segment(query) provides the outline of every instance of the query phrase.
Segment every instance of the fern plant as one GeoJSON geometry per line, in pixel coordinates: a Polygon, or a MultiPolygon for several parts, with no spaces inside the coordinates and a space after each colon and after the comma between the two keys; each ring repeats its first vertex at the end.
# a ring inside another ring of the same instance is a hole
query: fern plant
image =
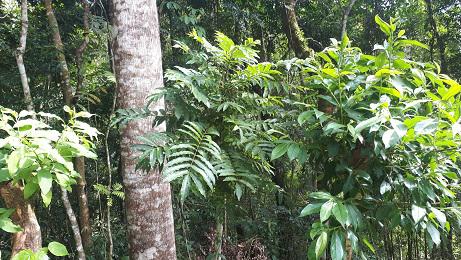
{"type": "MultiPolygon", "coordinates": [[[[172,108],[155,115],[155,124],[167,123],[167,133],[154,133],[148,136],[140,137],[141,144],[136,146],[142,153],[138,167],[160,167],[166,181],[181,183],[180,191],[182,202],[192,192],[203,196],[217,188],[224,190],[231,189],[239,200],[246,190],[255,191],[259,178],[268,178],[272,172],[270,161],[270,155],[275,143],[282,133],[276,130],[279,122],[269,118],[280,99],[270,97],[268,93],[280,89],[277,78],[281,75],[271,63],[257,63],[258,55],[254,48],[259,42],[249,38],[241,45],[236,44],[229,38],[218,31],[215,36],[216,46],[193,30],[189,35],[203,48],[197,51],[178,41],[175,47],[181,49],[188,58],[189,67],[176,67],[166,72],[167,85],[150,96],[147,101],[148,106],[163,98],[172,108]]],[[[153,115],[145,108],[120,111],[115,123],[123,123],[124,121],[153,115]]]]}

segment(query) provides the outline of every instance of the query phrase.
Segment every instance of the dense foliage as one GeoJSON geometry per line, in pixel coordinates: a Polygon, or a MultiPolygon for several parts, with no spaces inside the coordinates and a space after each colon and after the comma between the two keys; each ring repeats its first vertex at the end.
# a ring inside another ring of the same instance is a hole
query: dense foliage
{"type": "MultiPolygon", "coordinates": [[[[456,259],[461,257],[459,242],[461,219],[459,196],[461,125],[460,81],[461,33],[461,5],[455,0],[388,1],[222,0],[163,0],[158,2],[165,86],[154,91],[145,102],[147,106],[117,109],[114,51],[114,39],[117,35],[111,1],[52,1],[64,48],[62,52],[53,43],[54,36],[42,1],[28,1],[29,20],[24,61],[35,111],[25,111],[27,104],[17,67],[22,18],[20,3],[8,0],[0,2],[0,191],[9,185],[19,188],[25,202],[32,205],[40,225],[44,247],[36,252],[26,249],[17,254],[15,259],[47,259],[47,255],[80,257],[73,224],[68,218],[66,200],[55,195],[68,191],[81,230],[92,234],[91,244],[83,244],[87,259],[120,258],[128,256],[126,203],[120,164],[124,160],[118,137],[127,123],[150,117],[156,127],[166,123],[166,131],[138,137],[137,169],[147,172],[158,168],[164,181],[172,183],[177,259],[456,259]],[[61,53],[67,60],[72,103],[64,103],[61,53]],[[87,208],[92,226],[86,227],[82,219],[87,208]],[[162,99],[167,106],[159,111],[151,110],[162,99]],[[88,195],[86,208],[81,203],[82,190],[88,195]]],[[[4,197],[0,205],[0,256],[10,257],[12,234],[23,231],[4,197]]]]}

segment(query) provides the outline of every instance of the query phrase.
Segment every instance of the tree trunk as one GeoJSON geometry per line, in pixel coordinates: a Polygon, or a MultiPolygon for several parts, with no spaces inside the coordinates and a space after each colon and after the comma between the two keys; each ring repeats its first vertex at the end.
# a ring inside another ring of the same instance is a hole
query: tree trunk
{"type": "Polygon", "coordinates": [[[41,247],[42,244],[40,227],[37,220],[35,213],[29,201],[24,199],[23,190],[22,188],[10,182],[0,185],[0,194],[8,208],[15,208],[15,211],[12,216],[13,222],[23,228],[23,231],[13,234],[12,245],[12,256],[24,249],[30,249],[37,252],[41,247]]]}
{"type": "Polygon", "coordinates": [[[27,0],[21,0],[21,27],[19,47],[17,48],[16,55],[17,66],[18,66],[20,77],[24,95],[24,100],[28,111],[34,111],[34,106],[29,85],[23,57],[26,49],[26,45],[28,29],[28,4],[27,0]]]}
{"type": "MultiPolygon", "coordinates": [[[[12,184],[12,182],[1,184],[0,189],[0,195],[4,201],[6,207],[16,209],[12,216],[12,220],[23,228],[23,231],[13,234],[12,243],[12,256],[24,249],[30,249],[37,252],[41,247],[41,231],[34,211],[29,201],[25,200],[22,187],[12,184]]],[[[21,0],[21,24],[20,41],[16,53],[16,59],[20,75],[27,110],[34,111],[34,107],[23,58],[26,49],[26,45],[28,29],[28,4],[27,0],[21,0]]]]}
{"type": "MultiPolygon", "coordinates": [[[[75,159],[76,170],[80,175],[77,184],[77,190],[79,205],[79,216],[83,246],[86,252],[90,252],[92,245],[92,231],[90,219],[90,213],[88,199],[86,191],[86,182],[85,157],[79,157],[75,159]]],[[[84,82],[83,56],[89,42],[89,20],[90,8],[89,4],[86,0],[82,0],[83,12],[83,41],[76,51],[77,79],[77,84],[75,94],[73,97],[73,102],[76,103],[84,82]]],[[[66,104],[70,106],[73,104],[66,104]]]]}
{"type": "Polygon", "coordinates": [[[282,20],[284,28],[285,33],[287,36],[289,44],[295,53],[296,56],[300,58],[308,58],[310,51],[307,40],[305,37],[303,32],[299,26],[296,15],[295,8],[297,0],[284,0],[283,5],[281,9],[282,20]]]}
{"type": "Polygon", "coordinates": [[[73,100],[73,96],[72,89],[70,86],[70,75],[65,56],[64,51],[63,43],[62,42],[58,24],[52,7],[52,0],[44,0],[46,11],[46,13],[49,23],[52,34],[54,45],[57,52],[56,57],[59,64],[61,81],[60,84],[62,91],[65,105],[72,104],[73,100]]]}
{"type": "Polygon", "coordinates": [[[341,28],[340,40],[341,39],[342,39],[346,33],[347,29],[347,24],[349,15],[356,1],[357,0],[350,0],[349,4],[348,5],[344,11],[342,19],[341,28]]]}
{"type": "Polygon", "coordinates": [[[428,20],[432,30],[433,36],[436,40],[439,53],[441,72],[443,73],[447,73],[447,67],[445,55],[445,45],[444,41],[440,35],[438,31],[437,25],[435,21],[433,11],[432,0],[425,0],[427,12],[428,14],[428,20]]]}
{"type": "Polygon", "coordinates": [[[77,246],[78,258],[80,260],[85,260],[86,258],[84,250],[82,243],[82,239],[80,234],[79,229],[78,223],[75,215],[72,209],[70,202],[68,198],[67,190],[66,189],[61,187],[61,194],[64,205],[66,212],[67,215],[70,222],[74,237],[77,246]]]}
{"type": "MultiPolygon", "coordinates": [[[[47,15],[52,34],[54,45],[57,52],[56,56],[59,63],[60,71],[61,83],[60,83],[63,95],[64,101],[67,106],[72,107],[74,99],[72,88],[70,84],[70,75],[64,52],[64,48],[61,37],[58,24],[53,10],[51,0],[44,0],[47,15]]],[[[89,218],[88,202],[85,190],[86,183],[85,176],[84,158],[75,158],[76,169],[80,176],[78,188],[79,194],[78,198],[80,208],[81,216],[88,219],[81,219],[82,222],[85,223],[84,232],[92,232],[91,229],[89,218]]],[[[85,254],[79,227],[77,221],[73,221],[75,218],[75,214],[72,208],[66,191],[62,188],[62,199],[70,222],[72,226],[72,229],[76,244],[77,250],[79,255],[79,259],[85,259],[85,254]]],[[[90,233],[89,238],[91,241],[91,233],[90,233]]]]}
{"type": "MultiPolygon", "coordinates": [[[[174,229],[170,185],[162,180],[159,169],[154,169],[147,173],[136,169],[137,158],[141,155],[133,149],[133,145],[139,142],[138,137],[153,131],[165,131],[165,124],[152,128],[152,118],[131,121],[121,131],[121,167],[126,196],[125,202],[128,225],[128,235],[130,259],[176,259],[174,229]]],[[[163,76],[158,16],[156,2],[148,0],[113,0],[114,25],[117,30],[114,49],[115,59],[115,68],[118,87],[118,104],[121,109],[143,107],[145,99],[154,89],[163,87],[163,76]]],[[[164,108],[164,103],[161,99],[152,109],[157,111],[164,108]]]]}

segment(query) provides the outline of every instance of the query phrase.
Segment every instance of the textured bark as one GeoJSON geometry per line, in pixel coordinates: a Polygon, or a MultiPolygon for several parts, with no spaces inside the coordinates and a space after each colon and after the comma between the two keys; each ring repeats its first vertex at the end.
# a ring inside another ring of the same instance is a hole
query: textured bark
{"type": "Polygon", "coordinates": [[[306,58],[309,56],[310,50],[307,39],[305,37],[303,32],[299,26],[298,23],[295,10],[297,0],[284,0],[283,7],[282,5],[281,12],[282,18],[285,34],[287,35],[288,41],[291,47],[295,53],[297,57],[302,58],[306,58]]]}
{"type": "MultiPolygon", "coordinates": [[[[153,131],[165,131],[165,125],[152,128],[152,119],[143,119],[130,122],[122,129],[121,138],[121,168],[126,196],[126,209],[130,259],[176,259],[174,229],[170,185],[163,181],[158,169],[154,169],[148,173],[136,169],[137,158],[140,154],[133,149],[133,145],[139,142],[138,137],[153,131]]],[[[145,99],[154,89],[163,87],[163,77],[159,27],[156,2],[148,0],[114,0],[113,5],[115,30],[117,33],[114,47],[116,76],[118,85],[118,105],[121,109],[143,107],[145,99]]],[[[153,110],[164,109],[164,104],[163,100],[154,105],[153,110]]]]}
{"type": "Polygon", "coordinates": [[[34,110],[34,106],[29,85],[26,71],[24,63],[24,54],[26,49],[26,45],[28,29],[28,4],[27,0],[21,0],[21,28],[19,45],[16,51],[16,59],[24,95],[24,100],[27,107],[27,110],[32,111],[34,110]]]}
{"type": "Polygon", "coordinates": [[[82,240],[85,251],[89,252],[92,246],[92,232],[90,218],[90,213],[88,199],[86,191],[86,180],[85,157],[77,157],[74,162],[75,164],[75,170],[80,174],[80,178],[77,181],[77,190],[76,188],[78,198],[79,206],[79,221],[80,223],[82,240]]]}
{"type": "Polygon", "coordinates": [[[56,57],[59,64],[61,81],[60,84],[62,91],[65,104],[72,104],[73,96],[72,89],[70,85],[70,75],[65,56],[64,52],[64,48],[61,37],[58,24],[52,7],[52,0],[44,0],[46,10],[46,14],[49,22],[50,29],[52,33],[53,42],[57,52],[56,57]]]}
{"type": "Polygon", "coordinates": [[[347,29],[347,24],[349,15],[356,1],[357,0],[350,0],[350,1],[348,5],[344,11],[343,14],[341,26],[341,30],[340,39],[342,39],[346,33],[347,29]]]}
{"type": "Polygon", "coordinates": [[[427,12],[428,14],[428,21],[431,27],[433,35],[437,43],[437,46],[439,53],[441,72],[446,73],[447,71],[445,53],[445,43],[443,39],[440,35],[438,31],[437,25],[434,18],[433,11],[432,0],[425,0],[427,12]]]}
{"type": "Polygon", "coordinates": [[[0,185],[0,194],[4,201],[7,208],[15,208],[15,211],[12,216],[13,222],[23,228],[23,231],[14,234],[12,241],[12,256],[24,249],[30,249],[37,252],[41,247],[42,242],[41,237],[40,227],[36,218],[35,213],[29,201],[25,200],[23,194],[23,190],[21,187],[14,185],[10,182],[0,185]]]}
{"type": "MultiPolygon", "coordinates": [[[[86,191],[86,184],[85,157],[79,157],[75,159],[76,170],[80,175],[77,185],[77,190],[79,205],[79,219],[80,223],[82,240],[84,249],[88,252],[91,250],[92,244],[92,231],[90,219],[90,213],[88,199],[86,191]]],[[[89,20],[90,8],[89,4],[86,0],[82,0],[83,12],[83,41],[76,51],[77,79],[77,85],[75,93],[73,97],[73,103],[77,102],[78,95],[83,86],[84,78],[83,57],[89,42],[89,20]]],[[[70,106],[73,104],[66,104],[70,106]]]]}
{"type": "MultiPolygon", "coordinates": [[[[60,84],[62,90],[64,102],[67,106],[73,106],[73,91],[70,82],[70,75],[64,52],[64,48],[61,37],[58,24],[53,10],[51,0],[44,0],[47,15],[53,39],[54,47],[56,48],[57,52],[56,58],[59,63],[61,80],[60,84]]],[[[85,176],[84,158],[80,157],[75,159],[75,162],[77,171],[81,177],[78,181],[78,185],[80,213],[83,214],[81,219],[85,224],[85,232],[90,232],[89,236],[89,240],[91,240],[91,229],[89,223],[89,215],[88,202],[85,190],[86,183],[85,176]]],[[[62,198],[66,212],[69,218],[74,236],[79,257],[79,259],[85,259],[85,254],[81,236],[80,229],[66,191],[62,188],[62,198]]]]}
{"type": "Polygon", "coordinates": [[[61,187],[61,194],[66,213],[70,222],[74,237],[77,246],[78,258],[80,260],[85,260],[86,258],[84,250],[82,243],[82,239],[80,234],[79,229],[78,223],[75,215],[72,209],[70,202],[68,198],[67,190],[61,187]]]}
{"type": "Polygon", "coordinates": [[[89,4],[86,0],[82,0],[83,12],[83,40],[79,47],[76,50],[76,54],[77,76],[77,82],[76,93],[73,99],[78,98],[78,96],[79,92],[83,86],[84,79],[83,60],[84,53],[88,45],[89,41],[89,18],[90,8],[89,4]]]}
{"type": "MultiPolygon", "coordinates": [[[[5,203],[6,207],[16,209],[12,216],[12,220],[23,228],[23,231],[13,234],[12,243],[12,256],[24,249],[31,249],[35,252],[41,248],[41,231],[34,211],[29,201],[25,200],[23,195],[23,191],[21,187],[8,182],[1,185],[0,188],[0,194],[5,203]]],[[[34,111],[34,106],[29,86],[23,58],[25,52],[26,46],[28,27],[28,4],[27,0],[21,0],[21,28],[19,45],[16,52],[16,59],[20,75],[27,110],[34,111]]]]}

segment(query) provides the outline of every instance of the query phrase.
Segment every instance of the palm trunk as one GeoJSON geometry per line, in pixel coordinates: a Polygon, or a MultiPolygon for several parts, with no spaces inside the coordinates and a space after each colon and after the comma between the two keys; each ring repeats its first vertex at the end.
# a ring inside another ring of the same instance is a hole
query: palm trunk
{"type": "MultiPolygon", "coordinates": [[[[152,128],[152,119],[142,119],[129,122],[122,130],[121,137],[121,168],[126,196],[126,210],[130,259],[176,259],[174,229],[170,185],[163,181],[158,167],[147,173],[136,168],[137,160],[139,153],[133,149],[133,145],[139,142],[138,137],[153,131],[165,131],[165,124],[152,128]]],[[[158,16],[156,2],[148,0],[113,0],[114,25],[117,30],[114,47],[115,67],[118,89],[118,106],[123,109],[143,107],[145,99],[154,89],[163,87],[163,75],[158,16]]],[[[158,102],[151,108],[157,111],[164,108],[163,100],[158,102]]]]}
{"type": "MultiPolygon", "coordinates": [[[[61,85],[64,101],[67,106],[72,106],[74,98],[72,88],[70,84],[70,75],[64,53],[64,48],[61,37],[58,24],[53,10],[51,0],[44,0],[47,15],[52,34],[54,45],[57,52],[56,57],[60,67],[61,85]]],[[[62,188],[62,199],[70,222],[72,226],[72,229],[76,244],[77,252],[78,250],[79,259],[85,259],[85,254],[80,232],[80,229],[66,191],[62,188]]],[[[77,171],[80,170],[79,174],[80,174],[83,186],[78,185],[81,192],[78,197],[80,206],[86,206],[86,209],[81,210],[83,216],[88,218],[84,223],[89,223],[89,213],[87,198],[85,191],[85,187],[86,183],[84,179],[85,175],[84,168],[84,162],[83,158],[76,158],[75,162],[77,171]]],[[[86,227],[86,232],[89,232],[88,227],[86,227]]]]}

